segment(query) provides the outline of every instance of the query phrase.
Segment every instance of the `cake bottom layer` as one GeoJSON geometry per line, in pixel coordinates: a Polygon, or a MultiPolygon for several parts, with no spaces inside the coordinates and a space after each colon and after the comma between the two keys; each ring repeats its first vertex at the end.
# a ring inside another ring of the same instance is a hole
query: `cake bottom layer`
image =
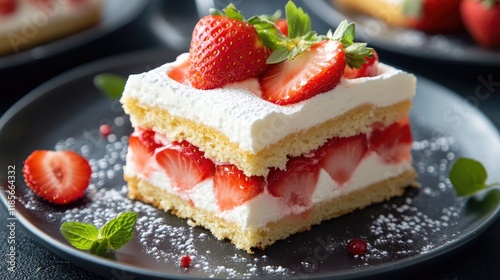
{"type": "Polygon", "coordinates": [[[181,218],[186,218],[190,220],[190,225],[201,226],[211,231],[219,240],[228,239],[238,248],[253,254],[253,248],[263,249],[279,240],[284,239],[293,234],[309,230],[311,226],[319,224],[323,221],[328,220],[367,206],[387,200],[394,197],[403,195],[407,186],[414,186],[416,175],[413,170],[408,170],[395,177],[389,178],[356,191],[314,205],[307,213],[303,213],[298,216],[288,216],[276,221],[270,222],[264,227],[251,227],[244,229],[233,222],[224,219],[207,210],[194,207],[192,203],[183,199],[177,195],[168,192],[161,188],[134,176],[125,176],[129,190],[129,198],[136,199],[154,206],[164,211],[168,211],[181,218]]]}

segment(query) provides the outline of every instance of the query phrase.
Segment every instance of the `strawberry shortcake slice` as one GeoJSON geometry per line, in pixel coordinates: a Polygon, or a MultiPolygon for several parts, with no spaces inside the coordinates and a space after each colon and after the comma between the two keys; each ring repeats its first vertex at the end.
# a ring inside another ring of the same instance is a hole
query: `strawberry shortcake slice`
{"type": "Polygon", "coordinates": [[[407,186],[413,185],[415,178],[411,156],[412,137],[408,116],[416,86],[415,76],[380,63],[376,52],[362,43],[354,43],[354,24],[342,23],[335,32],[320,36],[311,30],[310,17],[290,1],[286,7],[286,32],[281,31],[283,19],[272,19],[256,16],[246,20],[232,3],[224,10],[202,18],[195,27],[189,53],[182,54],[174,61],[147,72],[129,76],[121,101],[125,111],[130,117],[134,130],[129,139],[129,146],[124,176],[128,184],[130,198],[148,203],[208,229],[219,239],[229,239],[237,248],[252,252],[254,248],[262,249],[293,234],[310,229],[315,224],[402,194],[407,186]]]}

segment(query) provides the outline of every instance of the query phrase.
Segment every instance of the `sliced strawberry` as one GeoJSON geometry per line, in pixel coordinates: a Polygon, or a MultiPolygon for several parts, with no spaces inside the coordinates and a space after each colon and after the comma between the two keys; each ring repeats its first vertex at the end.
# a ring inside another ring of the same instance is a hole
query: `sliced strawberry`
{"type": "Polygon", "coordinates": [[[374,127],[368,138],[369,148],[377,153],[385,163],[399,163],[410,158],[411,154],[412,135],[408,117],[407,117],[386,127],[374,127]]]}
{"type": "Polygon", "coordinates": [[[18,0],[0,0],[0,16],[3,16],[11,14],[16,10],[18,4],[18,0]]]}
{"type": "Polygon", "coordinates": [[[306,208],[309,208],[312,204],[311,198],[318,180],[320,171],[320,168],[316,159],[312,157],[301,156],[288,159],[286,170],[272,169],[268,175],[267,179],[268,185],[268,190],[271,195],[284,199],[284,200],[289,207],[298,206],[306,208]]]}
{"type": "Polygon", "coordinates": [[[253,198],[263,192],[265,184],[264,176],[247,176],[239,169],[235,165],[229,164],[225,164],[217,166],[214,178],[214,190],[218,206],[221,211],[229,210],[244,203],[245,202],[253,198]]]}
{"type": "Polygon", "coordinates": [[[37,195],[50,202],[57,204],[67,204],[76,200],[82,197],[89,184],[92,170],[87,160],[76,152],[70,151],[60,151],[36,150],[30,154],[24,162],[24,166],[22,171],[27,184],[37,195]]]}
{"type": "Polygon", "coordinates": [[[289,60],[278,64],[271,65],[268,71],[263,76],[261,81],[262,97],[266,100],[281,105],[296,103],[332,89],[338,85],[343,75],[346,64],[346,60],[344,51],[340,42],[331,40],[325,40],[314,44],[307,50],[296,56],[293,60],[289,60]]]}
{"type": "Polygon", "coordinates": [[[368,150],[366,135],[362,134],[350,137],[336,137],[331,139],[315,152],[319,161],[319,165],[328,172],[332,179],[340,185],[342,185],[348,182],[361,161],[365,156],[368,150]]]}
{"type": "Polygon", "coordinates": [[[189,85],[188,73],[189,61],[190,60],[187,60],[182,63],[176,66],[167,73],[168,76],[172,79],[182,84],[189,85]]]}
{"type": "Polygon", "coordinates": [[[372,52],[372,56],[366,58],[366,62],[362,64],[361,68],[352,68],[348,66],[346,66],[344,76],[346,78],[351,79],[363,77],[371,77],[376,76],[378,72],[378,68],[379,60],[377,52],[374,49],[372,52]]]}
{"type": "Polygon", "coordinates": [[[275,24],[278,29],[283,35],[288,36],[288,24],[286,19],[281,18],[277,20],[276,19],[275,24]]]}
{"type": "Polygon", "coordinates": [[[165,171],[171,180],[173,187],[178,189],[183,192],[189,191],[193,187],[207,178],[213,176],[215,172],[215,165],[211,160],[204,157],[204,153],[197,148],[186,141],[181,142],[174,142],[164,147],[156,153],[155,158],[158,163],[165,171]]]}

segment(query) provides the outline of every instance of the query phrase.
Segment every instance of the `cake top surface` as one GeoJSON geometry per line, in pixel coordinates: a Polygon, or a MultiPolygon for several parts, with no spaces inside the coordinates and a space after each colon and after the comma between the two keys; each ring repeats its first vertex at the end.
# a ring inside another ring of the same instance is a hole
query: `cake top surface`
{"type": "Polygon", "coordinates": [[[297,103],[283,106],[266,101],[260,97],[261,92],[257,79],[248,79],[242,82],[227,85],[222,88],[207,90],[196,89],[173,80],[166,75],[168,71],[188,58],[188,54],[183,54],[174,62],[165,64],[148,72],[129,76],[123,96],[127,98],[135,98],[144,105],[168,110],[169,114],[202,123],[220,131],[243,149],[256,152],[292,133],[297,132],[316,125],[340,115],[358,106],[365,104],[371,104],[377,106],[386,106],[410,99],[414,96],[415,92],[416,79],[413,75],[381,63],[378,67],[378,72],[377,76],[355,79],[343,79],[339,85],[334,89],[297,103]]]}

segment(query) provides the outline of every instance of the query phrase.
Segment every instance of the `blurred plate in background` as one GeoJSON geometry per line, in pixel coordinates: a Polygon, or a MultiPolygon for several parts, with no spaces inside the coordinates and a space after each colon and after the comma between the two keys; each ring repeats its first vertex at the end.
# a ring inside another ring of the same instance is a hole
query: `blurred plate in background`
{"type": "Polygon", "coordinates": [[[302,1],[314,14],[334,28],[343,20],[354,21],[356,24],[356,33],[359,40],[364,41],[376,48],[379,48],[396,53],[419,58],[429,59],[437,61],[464,64],[491,66],[500,65],[500,51],[489,50],[477,46],[468,34],[444,35],[430,35],[420,31],[411,29],[393,27],[388,25],[382,21],[366,15],[350,11],[343,10],[330,0],[319,0],[315,1],[302,1]]]}
{"type": "Polygon", "coordinates": [[[0,56],[0,71],[13,66],[18,66],[36,60],[47,58],[60,53],[71,50],[73,48],[88,43],[114,31],[128,23],[138,16],[142,12],[149,1],[147,0],[132,1],[114,0],[105,0],[103,9],[102,20],[98,25],[73,34],[38,46],[33,48],[9,55],[0,56]]]}

